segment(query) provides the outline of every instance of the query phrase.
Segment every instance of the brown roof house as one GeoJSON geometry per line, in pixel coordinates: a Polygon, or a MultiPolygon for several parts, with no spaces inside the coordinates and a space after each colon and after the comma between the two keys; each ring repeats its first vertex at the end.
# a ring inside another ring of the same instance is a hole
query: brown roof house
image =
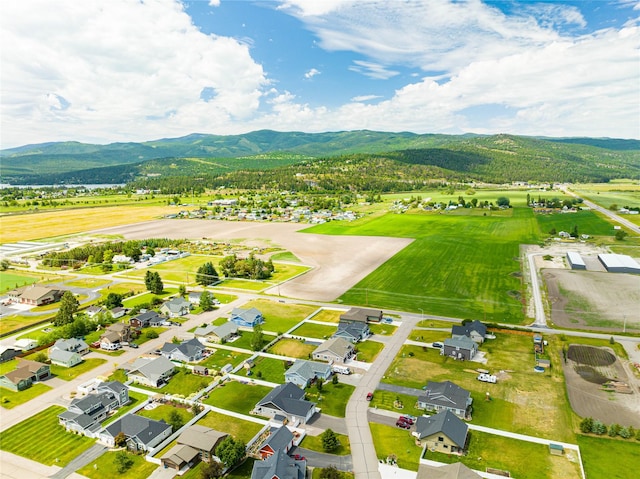
{"type": "Polygon", "coordinates": [[[14,391],[21,391],[30,387],[34,382],[46,380],[51,376],[49,365],[35,361],[23,359],[18,359],[18,365],[15,369],[0,376],[0,386],[5,387],[14,391]]]}
{"type": "Polygon", "coordinates": [[[117,322],[108,326],[100,338],[100,347],[103,349],[117,349],[121,347],[121,343],[130,341],[131,337],[131,328],[129,324],[121,322],[117,322]]]}
{"type": "Polygon", "coordinates": [[[197,459],[207,462],[215,460],[215,452],[220,442],[226,438],[229,434],[203,426],[195,424],[186,429],[177,439],[177,445],[167,452],[161,459],[162,464],[173,469],[179,470],[188,465],[193,465],[197,459]]]}
{"type": "Polygon", "coordinates": [[[440,466],[441,467],[422,464],[419,467],[416,479],[480,479],[483,477],[462,463],[459,462],[440,466]]]}
{"type": "Polygon", "coordinates": [[[382,320],[383,312],[380,310],[371,309],[367,308],[351,308],[346,312],[340,315],[340,322],[355,322],[360,323],[379,322],[382,320]]]}
{"type": "Polygon", "coordinates": [[[34,284],[13,290],[8,293],[9,298],[19,302],[23,304],[27,304],[35,306],[40,306],[56,302],[60,300],[65,291],[57,288],[34,284]]]}
{"type": "Polygon", "coordinates": [[[468,435],[468,425],[450,411],[446,410],[430,417],[421,416],[416,420],[416,430],[412,433],[417,439],[421,446],[425,446],[432,452],[456,453],[460,454],[464,452],[468,435]]]}

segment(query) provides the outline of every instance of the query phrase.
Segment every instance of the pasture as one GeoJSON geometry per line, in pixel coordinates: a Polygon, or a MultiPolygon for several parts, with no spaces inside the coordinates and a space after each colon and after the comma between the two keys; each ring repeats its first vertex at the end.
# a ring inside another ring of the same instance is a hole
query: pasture
{"type": "Polygon", "coordinates": [[[536,243],[539,239],[539,229],[530,208],[515,208],[511,217],[460,216],[409,214],[400,215],[389,214],[358,225],[333,222],[315,226],[305,232],[346,235],[410,237],[416,239],[339,298],[347,304],[360,304],[383,308],[394,309],[465,318],[483,318],[488,321],[497,321],[519,324],[525,321],[522,305],[518,299],[523,288],[516,274],[520,271],[519,248],[520,243],[536,243]]]}
{"type": "Polygon", "coordinates": [[[586,234],[590,236],[612,236],[614,233],[613,225],[592,211],[579,211],[574,213],[535,214],[535,218],[543,235],[548,234],[552,230],[558,232],[563,231],[571,233],[576,226],[579,234],[586,234]]]}

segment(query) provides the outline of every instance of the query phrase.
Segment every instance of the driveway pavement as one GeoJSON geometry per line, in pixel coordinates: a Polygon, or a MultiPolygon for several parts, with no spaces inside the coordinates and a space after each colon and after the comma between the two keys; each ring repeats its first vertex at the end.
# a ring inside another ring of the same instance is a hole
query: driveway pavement
{"type": "Polygon", "coordinates": [[[299,447],[295,447],[290,451],[289,455],[298,454],[305,457],[309,466],[314,467],[328,467],[332,465],[336,467],[338,470],[345,471],[351,471],[353,467],[352,460],[350,455],[339,456],[331,454],[323,453],[299,447]]]}
{"type": "Polygon", "coordinates": [[[402,386],[388,384],[384,383],[380,383],[377,388],[379,390],[394,392],[408,395],[413,396],[417,398],[419,396],[424,395],[424,391],[420,389],[411,388],[402,386]]]}
{"type": "MultiPolygon", "coordinates": [[[[345,419],[320,413],[321,414],[315,414],[307,424],[313,428],[319,430],[318,435],[327,429],[332,429],[334,432],[346,435],[348,431],[345,419]]],[[[317,435],[310,431],[309,435],[317,435]]]]}

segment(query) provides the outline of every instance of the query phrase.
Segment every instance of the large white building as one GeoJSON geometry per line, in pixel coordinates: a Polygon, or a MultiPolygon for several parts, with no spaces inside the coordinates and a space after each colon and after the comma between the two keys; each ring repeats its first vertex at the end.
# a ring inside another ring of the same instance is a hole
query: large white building
{"type": "Polygon", "coordinates": [[[608,272],[615,273],[623,273],[640,274],[640,265],[631,257],[627,255],[613,254],[599,254],[598,258],[608,272]]]}

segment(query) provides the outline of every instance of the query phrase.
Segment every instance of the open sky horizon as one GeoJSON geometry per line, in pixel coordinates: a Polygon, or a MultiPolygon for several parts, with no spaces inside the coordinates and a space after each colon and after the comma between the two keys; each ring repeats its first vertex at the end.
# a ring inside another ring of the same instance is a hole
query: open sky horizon
{"type": "Polygon", "coordinates": [[[458,134],[466,133],[566,137],[602,137],[640,139],[640,2],[636,0],[511,1],[451,0],[153,0],[5,0],[0,6],[0,149],[54,141],[76,141],[101,144],[178,137],[193,133],[240,134],[262,129],[313,132],[356,130],[458,134]]]}

